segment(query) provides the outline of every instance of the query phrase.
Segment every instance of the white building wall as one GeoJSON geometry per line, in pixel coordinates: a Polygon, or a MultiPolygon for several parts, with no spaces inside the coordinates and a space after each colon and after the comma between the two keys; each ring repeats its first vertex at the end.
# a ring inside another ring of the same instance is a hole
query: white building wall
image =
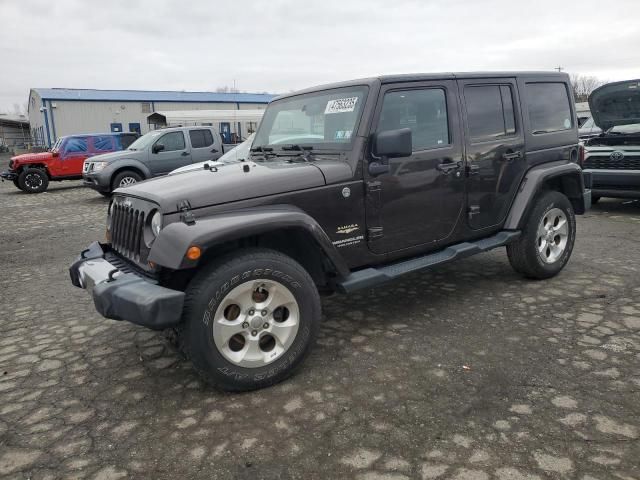
{"type": "MultiPolygon", "coordinates": [[[[42,100],[36,91],[31,91],[29,103],[29,117],[32,133],[41,142],[52,146],[58,137],[74,134],[110,132],[112,123],[120,123],[124,132],[130,131],[129,124],[139,122],[142,134],[148,133],[149,129],[147,118],[151,112],[143,111],[143,106],[153,111],[192,110],[206,110],[219,109],[223,110],[244,109],[265,109],[267,104],[224,102],[226,103],[198,102],[143,102],[64,100],[45,100],[46,112],[48,122],[50,143],[48,143],[45,119],[45,112],[41,111],[42,100]]],[[[239,128],[236,122],[231,122],[231,132],[241,134],[246,138],[249,125],[242,122],[239,128]]],[[[217,129],[220,125],[214,125],[217,129]]]]}

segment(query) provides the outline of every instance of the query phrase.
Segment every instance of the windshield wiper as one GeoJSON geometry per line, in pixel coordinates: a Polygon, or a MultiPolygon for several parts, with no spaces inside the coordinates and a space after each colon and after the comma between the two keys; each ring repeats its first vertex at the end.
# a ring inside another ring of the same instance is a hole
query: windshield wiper
{"type": "Polygon", "coordinates": [[[302,152],[295,158],[302,158],[305,162],[309,162],[313,159],[312,157],[311,150],[313,150],[313,146],[305,146],[297,144],[287,144],[280,147],[284,151],[297,151],[302,152]]]}
{"type": "Polygon", "coordinates": [[[259,152],[264,153],[271,152],[273,151],[273,147],[258,146],[250,149],[251,152],[259,152]]]}

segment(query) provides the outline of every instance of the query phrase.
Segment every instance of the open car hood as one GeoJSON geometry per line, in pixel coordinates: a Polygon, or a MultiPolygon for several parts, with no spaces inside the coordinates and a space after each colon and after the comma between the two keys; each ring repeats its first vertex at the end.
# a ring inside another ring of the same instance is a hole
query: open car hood
{"type": "Polygon", "coordinates": [[[590,95],[588,101],[591,113],[596,124],[605,131],[615,126],[640,123],[640,79],[610,83],[602,86],[594,90],[590,95]]]}

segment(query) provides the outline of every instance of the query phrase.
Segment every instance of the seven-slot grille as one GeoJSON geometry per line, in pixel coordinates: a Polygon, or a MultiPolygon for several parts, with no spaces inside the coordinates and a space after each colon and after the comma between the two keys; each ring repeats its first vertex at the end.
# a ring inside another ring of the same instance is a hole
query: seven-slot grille
{"type": "Polygon", "coordinates": [[[583,168],[588,169],[603,169],[626,170],[640,170],[640,155],[625,155],[621,160],[615,160],[611,159],[609,154],[605,155],[607,156],[595,155],[588,156],[583,163],[583,168]]]}
{"type": "Polygon", "coordinates": [[[141,246],[144,241],[144,229],[145,215],[144,211],[116,203],[114,203],[112,211],[111,226],[111,236],[112,248],[122,255],[132,260],[136,261],[140,260],[141,246]]]}

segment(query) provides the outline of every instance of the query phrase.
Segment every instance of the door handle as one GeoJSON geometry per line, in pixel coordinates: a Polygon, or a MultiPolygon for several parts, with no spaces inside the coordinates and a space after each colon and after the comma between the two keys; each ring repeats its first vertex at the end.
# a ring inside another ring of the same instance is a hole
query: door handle
{"type": "Polygon", "coordinates": [[[181,156],[188,156],[189,154],[189,153],[185,151],[181,153],[181,156]]]}
{"type": "Polygon", "coordinates": [[[444,161],[440,163],[436,166],[437,170],[447,175],[453,171],[461,168],[462,166],[462,161],[455,162],[451,161],[444,161]]]}
{"type": "Polygon", "coordinates": [[[510,161],[520,159],[523,157],[522,152],[518,151],[514,152],[510,152],[502,154],[502,159],[508,161],[510,161]]]}

